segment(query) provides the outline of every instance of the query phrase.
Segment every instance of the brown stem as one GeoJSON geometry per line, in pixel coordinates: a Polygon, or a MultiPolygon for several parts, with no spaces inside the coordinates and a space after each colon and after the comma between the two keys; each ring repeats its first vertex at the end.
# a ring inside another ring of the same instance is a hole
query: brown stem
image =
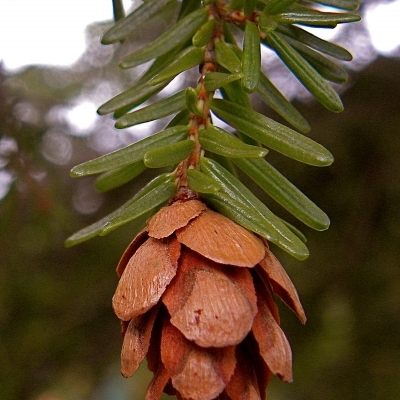
{"type": "Polygon", "coordinates": [[[204,83],[204,78],[207,73],[216,71],[218,66],[215,60],[214,44],[216,39],[220,40],[222,36],[222,22],[217,7],[211,5],[209,11],[210,18],[215,18],[216,20],[213,37],[206,46],[204,54],[203,62],[200,68],[200,77],[198,81],[197,90],[198,95],[197,100],[197,108],[202,111],[200,115],[191,112],[189,126],[190,126],[189,139],[195,141],[194,149],[188,158],[180,163],[176,171],[176,176],[178,184],[178,189],[173,201],[184,200],[191,198],[199,198],[199,194],[192,191],[188,186],[186,171],[191,168],[198,169],[203,151],[198,139],[198,133],[200,129],[207,128],[211,123],[211,116],[209,103],[213,96],[214,92],[206,90],[204,83]]]}
{"type": "Polygon", "coordinates": [[[195,198],[199,198],[200,195],[191,190],[188,186],[186,171],[191,168],[198,169],[203,152],[198,139],[198,131],[211,125],[211,116],[209,103],[215,92],[206,90],[204,83],[204,78],[207,73],[217,71],[218,65],[215,58],[215,41],[224,40],[223,26],[221,22],[226,21],[236,24],[243,24],[247,20],[256,21],[260,14],[256,12],[246,17],[242,11],[238,10],[230,10],[228,4],[223,0],[216,0],[214,3],[209,5],[209,19],[214,18],[216,22],[212,39],[210,40],[205,49],[203,62],[200,68],[200,77],[198,81],[197,90],[198,95],[197,100],[197,107],[202,112],[198,115],[193,112],[190,116],[190,120],[189,124],[190,128],[189,135],[189,139],[194,141],[195,145],[193,150],[189,157],[178,165],[176,172],[177,185],[178,189],[173,201],[195,198]]]}

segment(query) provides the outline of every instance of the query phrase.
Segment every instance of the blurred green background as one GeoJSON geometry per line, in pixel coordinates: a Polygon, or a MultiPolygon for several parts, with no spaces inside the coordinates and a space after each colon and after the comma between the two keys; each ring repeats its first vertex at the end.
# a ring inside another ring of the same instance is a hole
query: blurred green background
{"type": "MultiPolygon", "coordinates": [[[[105,237],[99,238],[69,249],[64,248],[63,242],[70,234],[110,212],[132,195],[147,177],[107,194],[95,193],[92,179],[71,180],[68,172],[73,165],[132,142],[146,134],[146,128],[141,127],[128,131],[114,131],[111,118],[99,117],[86,127],[75,126],[68,116],[88,99],[97,106],[127,86],[137,72],[120,72],[115,63],[121,56],[119,47],[105,49],[97,43],[104,26],[99,24],[89,28],[89,46],[79,62],[72,68],[29,67],[14,73],[2,70],[0,80],[0,178],[1,188],[0,213],[0,400],[81,400],[88,399],[109,400],[141,399],[150,378],[144,367],[131,379],[126,380],[119,375],[119,356],[121,345],[119,322],[112,312],[111,299],[117,283],[115,268],[120,256],[139,228],[138,224],[130,224],[105,237]]],[[[302,227],[260,193],[260,197],[306,233],[311,256],[304,262],[296,261],[277,249],[273,249],[296,284],[308,317],[305,327],[281,304],[282,324],[294,351],[294,384],[284,384],[274,378],[269,391],[269,400],[361,399],[395,400],[400,398],[400,61],[396,56],[384,58],[370,53],[366,61],[350,71],[350,81],[342,95],[346,111],[336,116],[303,95],[303,101],[295,100],[295,104],[312,126],[311,137],[326,146],[336,156],[332,167],[320,169],[299,164],[274,154],[268,156],[277,168],[295,183],[331,217],[331,228],[322,234],[302,227]]],[[[362,44],[362,27],[342,35],[343,42],[360,40],[361,58],[371,49],[362,44]]],[[[255,99],[257,109],[278,119],[266,106],[255,99]]],[[[82,108],[85,116],[95,113],[82,108]]],[[[153,124],[150,129],[155,132],[160,125],[153,124]]]]}

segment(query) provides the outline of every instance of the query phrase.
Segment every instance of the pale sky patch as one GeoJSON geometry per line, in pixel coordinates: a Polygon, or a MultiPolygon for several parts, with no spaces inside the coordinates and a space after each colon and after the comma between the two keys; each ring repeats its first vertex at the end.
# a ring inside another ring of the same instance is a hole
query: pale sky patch
{"type": "MultiPolygon", "coordinates": [[[[0,0],[0,57],[3,61],[6,69],[13,70],[32,64],[63,66],[71,65],[81,56],[85,49],[85,27],[94,22],[112,20],[112,0],[0,0]]],[[[129,0],[125,0],[126,8],[133,3],[129,0]]]]}
{"type": "Polygon", "coordinates": [[[399,47],[400,43],[400,26],[399,22],[400,12],[400,1],[398,0],[392,2],[369,6],[366,11],[365,20],[373,46],[378,52],[385,55],[389,55],[399,47]]]}
{"type": "MultiPolygon", "coordinates": [[[[8,70],[14,70],[30,64],[66,66],[73,64],[81,56],[85,49],[85,27],[94,22],[112,20],[112,0],[1,0],[0,5],[0,56],[8,70]]],[[[390,2],[368,7],[365,18],[372,42],[378,52],[387,55],[396,50],[400,43],[400,0],[390,2]]],[[[324,29],[315,30],[324,39],[331,38],[344,27],[340,26],[334,30],[324,29]]],[[[135,3],[130,0],[123,0],[126,10],[135,3]]]]}

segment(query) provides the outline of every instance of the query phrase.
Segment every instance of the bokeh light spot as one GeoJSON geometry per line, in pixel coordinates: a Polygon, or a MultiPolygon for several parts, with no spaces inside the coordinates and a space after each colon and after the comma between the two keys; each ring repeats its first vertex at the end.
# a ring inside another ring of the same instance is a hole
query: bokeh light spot
{"type": "Polygon", "coordinates": [[[66,165],[70,160],[72,156],[73,149],[70,138],[61,131],[57,130],[49,130],[44,136],[42,146],[42,152],[45,158],[51,162],[58,165],[66,165]]]}
{"type": "Polygon", "coordinates": [[[90,185],[89,186],[86,180],[82,181],[78,184],[75,192],[72,198],[72,203],[75,209],[81,214],[87,215],[98,211],[101,206],[103,202],[103,196],[99,193],[90,185]]]}
{"type": "Polygon", "coordinates": [[[97,118],[96,109],[95,103],[86,100],[78,102],[74,107],[67,111],[66,116],[67,120],[71,127],[71,134],[75,136],[79,136],[86,135],[94,125],[97,118]]]}
{"type": "Polygon", "coordinates": [[[388,3],[384,3],[375,5],[373,4],[366,9],[365,20],[369,33],[371,41],[375,49],[380,53],[387,55],[391,54],[400,46],[400,24],[398,24],[400,12],[400,0],[388,3]]]}

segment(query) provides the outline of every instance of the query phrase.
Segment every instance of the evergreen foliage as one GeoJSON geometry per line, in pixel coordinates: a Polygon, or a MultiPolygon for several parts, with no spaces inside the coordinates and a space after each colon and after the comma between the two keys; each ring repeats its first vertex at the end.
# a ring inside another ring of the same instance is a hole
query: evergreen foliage
{"type": "Polygon", "coordinates": [[[146,0],[125,18],[120,2],[114,0],[116,23],[103,35],[102,44],[123,42],[153,17],[162,15],[167,6],[180,7],[177,21],[155,40],[125,57],[120,63],[121,68],[131,68],[153,60],[152,64],[136,83],[101,106],[98,114],[113,114],[117,119],[115,126],[120,129],[169,116],[173,117],[165,129],[122,149],[74,167],[70,175],[77,177],[101,173],[95,185],[101,191],[110,190],[137,177],[147,168],[163,168],[162,173],[112,214],[72,235],[65,243],[70,246],[110,231],[147,213],[154,212],[172,200],[201,197],[209,206],[280,247],[299,260],[309,256],[303,235],[272,212],[240,181],[241,171],[255,182],[278,203],[309,227],[318,230],[326,230],[330,220],[324,212],[291,183],[264,158],[270,149],[303,163],[315,166],[329,166],[334,160],[329,151],[305,135],[309,130],[309,124],[274,85],[262,70],[261,47],[271,48],[297,78],[320,103],[333,112],[340,112],[343,108],[340,98],[328,81],[342,84],[347,78],[346,70],[333,59],[349,61],[352,55],[340,46],[323,40],[306,31],[303,27],[335,28],[338,24],[359,21],[359,16],[351,12],[359,7],[355,1],[334,0],[313,2],[272,0],[257,1],[249,0],[209,0],[201,2],[197,0],[146,0]],[[199,66],[199,79],[190,87],[140,108],[141,103],[151,100],[177,76],[195,66],[199,66]],[[255,92],[294,129],[273,120],[253,110],[249,96],[255,92]],[[214,115],[233,128],[228,131],[214,125],[214,115]],[[166,174],[165,167],[171,168],[166,174]]]}

